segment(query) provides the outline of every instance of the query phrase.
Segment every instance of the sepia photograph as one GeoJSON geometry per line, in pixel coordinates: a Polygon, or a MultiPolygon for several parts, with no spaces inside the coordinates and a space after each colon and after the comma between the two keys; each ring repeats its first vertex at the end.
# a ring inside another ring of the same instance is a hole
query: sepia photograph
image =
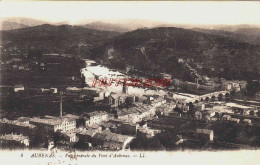
{"type": "Polygon", "coordinates": [[[201,164],[255,165],[260,163],[259,155],[260,143],[260,1],[228,1],[223,2],[213,1],[186,2],[175,1],[26,1],[1,1],[0,32],[0,156],[3,161],[8,160],[5,164],[57,164],[80,164],[95,163],[96,158],[103,163],[108,163],[111,159],[121,161],[120,165],[129,161],[145,163],[146,158],[156,164],[165,159],[166,163],[201,164]]]}

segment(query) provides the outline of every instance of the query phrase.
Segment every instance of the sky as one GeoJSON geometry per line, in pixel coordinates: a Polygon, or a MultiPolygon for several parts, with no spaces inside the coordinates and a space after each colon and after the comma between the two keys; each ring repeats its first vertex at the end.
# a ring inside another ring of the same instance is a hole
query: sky
{"type": "Polygon", "coordinates": [[[178,1],[172,2],[168,1],[160,2],[151,1],[145,2],[136,1],[136,2],[93,2],[84,2],[80,1],[74,2],[53,2],[49,1],[41,2],[26,1],[22,2],[12,2],[3,0],[1,3],[1,17],[27,17],[52,22],[58,22],[67,21],[71,23],[77,23],[81,20],[111,20],[115,22],[119,20],[135,19],[153,21],[158,21],[168,23],[193,24],[254,24],[260,25],[260,2],[207,2],[203,1],[197,2],[182,2],[178,1]]]}

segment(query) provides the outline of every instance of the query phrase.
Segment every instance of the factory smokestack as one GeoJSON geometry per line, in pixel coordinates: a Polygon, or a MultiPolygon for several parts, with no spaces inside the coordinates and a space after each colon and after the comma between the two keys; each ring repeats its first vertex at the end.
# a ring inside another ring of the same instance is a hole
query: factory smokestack
{"type": "Polygon", "coordinates": [[[63,94],[61,90],[60,93],[60,118],[62,118],[62,103],[63,105],[62,100],[62,94],[63,94]]]}

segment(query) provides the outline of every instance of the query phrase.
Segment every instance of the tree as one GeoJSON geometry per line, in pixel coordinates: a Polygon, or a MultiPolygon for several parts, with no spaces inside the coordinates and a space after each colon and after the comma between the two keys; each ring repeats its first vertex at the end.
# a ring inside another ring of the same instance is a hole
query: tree
{"type": "Polygon", "coordinates": [[[256,93],[260,91],[260,85],[258,81],[249,81],[246,88],[247,92],[246,93],[247,95],[252,96],[256,94],[256,93]]]}

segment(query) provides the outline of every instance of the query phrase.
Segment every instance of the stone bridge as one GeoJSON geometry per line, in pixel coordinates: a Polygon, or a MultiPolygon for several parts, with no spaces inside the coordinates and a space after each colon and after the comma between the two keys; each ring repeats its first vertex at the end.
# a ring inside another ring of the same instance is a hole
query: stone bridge
{"type": "Polygon", "coordinates": [[[216,91],[218,92],[214,92],[199,96],[194,96],[196,97],[188,99],[184,102],[189,103],[196,103],[204,101],[211,101],[209,100],[214,101],[219,99],[217,98],[222,98],[229,97],[230,95],[230,91],[216,91]]]}

